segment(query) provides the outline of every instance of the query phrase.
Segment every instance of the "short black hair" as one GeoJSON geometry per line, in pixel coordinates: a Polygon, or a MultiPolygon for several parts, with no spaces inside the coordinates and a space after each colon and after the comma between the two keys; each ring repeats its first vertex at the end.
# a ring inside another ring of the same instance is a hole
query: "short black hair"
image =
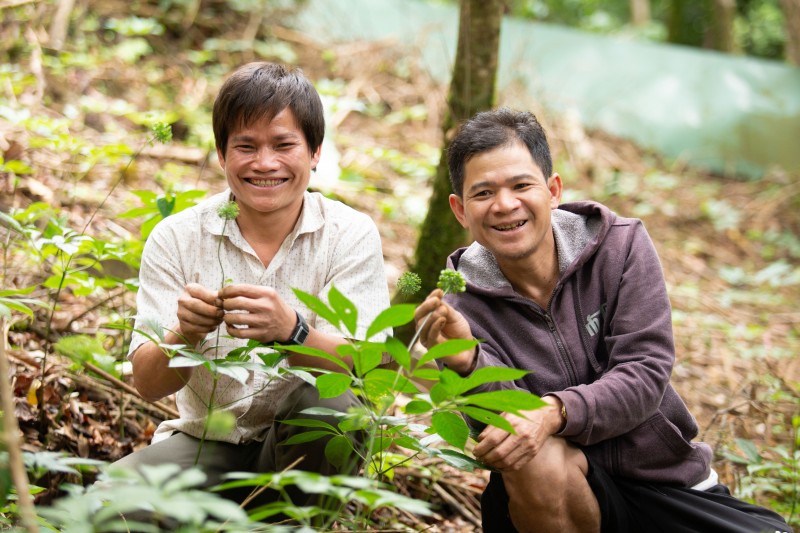
{"type": "Polygon", "coordinates": [[[479,112],[461,125],[447,152],[449,170],[452,189],[457,196],[463,197],[464,169],[467,162],[476,155],[519,141],[527,147],[534,161],[540,168],[546,180],[552,175],[552,162],[550,150],[545,131],[532,113],[525,111],[518,111],[503,107],[494,110],[479,112]]]}
{"type": "Polygon", "coordinates": [[[225,155],[229,136],[233,130],[249,125],[262,118],[271,119],[288,107],[292,112],[304,136],[311,153],[315,152],[323,142],[325,126],[323,107],[318,92],[300,69],[269,62],[251,62],[236,69],[223,84],[214,103],[212,115],[213,131],[217,148],[225,155]]]}

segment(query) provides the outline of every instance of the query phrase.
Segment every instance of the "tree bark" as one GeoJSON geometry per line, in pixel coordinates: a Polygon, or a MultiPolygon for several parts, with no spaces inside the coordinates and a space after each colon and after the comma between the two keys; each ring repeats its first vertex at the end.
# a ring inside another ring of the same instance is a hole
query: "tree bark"
{"type": "MultiPolygon", "coordinates": [[[[468,236],[453,215],[449,206],[449,197],[451,190],[446,153],[455,129],[459,124],[479,111],[490,109],[494,103],[496,78],[503,6],[503,0],[461,0],[458,41],[453,73],[448,95],[448,104],[443,121],[443,146],[433,185],[433,190],[427,214],[423,222],[411,270],[421,276],[422,284],[421,293],[409,297],[397,294],[394,299],[395,303],[406,301],[418,301],[435,288],[440,271],[445,267],[447,256],[457,248],[468,243],[468,236]]],[[[404,331],[401,329],[395,332],[398,337],[409,339],[414,330],[412,325],[404,331]]]]}
{"type": "Polygon", "coordinates": [[[649,0],[630,0],[631,22],[633,26],[639,27],[648,23],[651,17],[650,2],[649,0]]]}
{"type": "Polygon", "coordinates": [[[781,6],[783,11],[785,22],[786,34],[785,57],[788,62],[796,66],[800,66],[800,0],[781,0],[781,6]]]}
{"type": "Polygon", "coordinates": [[[736,4],[735,0],[713,0],[712,40],[712,47],[717,50],[724,52],[730,53],[735,51],[735,46],[733,32],[734,21],[736,14],[736,4]]]}

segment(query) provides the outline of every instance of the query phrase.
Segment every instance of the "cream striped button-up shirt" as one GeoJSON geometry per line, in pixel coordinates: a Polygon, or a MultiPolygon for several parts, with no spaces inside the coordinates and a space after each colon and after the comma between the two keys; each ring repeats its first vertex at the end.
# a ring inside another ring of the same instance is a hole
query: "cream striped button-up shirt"
{"type": "MultiPolygon", "coordinates": [[[[310,311],[295,295],[292,287],[316,295],[326,301],[328,292],[333,285],[355,304],[358,314],[357,338],[364,338],[368,326],[379,313],[390,305],[379,233],[373,221],[366,215],[318,193],[305,192],[302,212],[294,229],[266,268],[241,234],[237,224],[229,221],[222,236],[223,220],[217,215],[217,208],[231,196],[227,190],[193,207],[164,219],[155,228],[147,240],[142,257],[135,329],[147,331],[147,322],[154,321],[165,329],[177,324],[177,301],[186,284],[194,282],[210,288],[219,288],[223,280],[218,251],[224,266],[224,276],[233,284],[254,284],[274,287],[288,304],[305,316],[310,326],[322,332],[343,335],[336,328],[310,311]]],[[[236,419],[236,428],[229,434],[208,434],[207,439],[238,443],[263,439],[272,422],[279,401],[299,384],[298,378],[269,378],[265,372],[250,371],[245,385],[225,375],[219,377],[214,400],[215,407],[232,412],[236,419]]],[[[213,383],[212,376],[204,367],[196,367],[189,382],[175,395],[181,418],[161,422],[152,440],[157,442],[178,431],[201,438],[213,383]]],[[[220,357],[237,347],[245,345],[247,341],[227,337],[223,323],[220,338],[220,357]]],[[[139,346],[148,340],[144,335],[134,332],[129,351],[129,359],[139,346]]],[[[214,346],[217,334],[212,332],[206,339],[206,345],[214,346]]]]}

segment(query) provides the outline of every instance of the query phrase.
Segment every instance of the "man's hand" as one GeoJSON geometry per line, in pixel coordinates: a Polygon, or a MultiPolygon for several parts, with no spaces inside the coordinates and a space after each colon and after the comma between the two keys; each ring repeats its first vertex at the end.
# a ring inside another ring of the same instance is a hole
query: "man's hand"
{"type": "Polygon", "coordinates": [[[191,283],[185,286],[184,293],[179,297],[177,315],[179,322],[178,328],[180,332],[186,339],[190,346],[194,347],[221,324],[223,317],[222,303],[218,296],[218,292],[206,288],[198,284],[191,283]]]}
{"type": "Polygon", "coordinates": [[[283,342],[289,338],[297,322],[297,317],[295,312],[278,294],[273,288],[254,285],[240,284],[225,286],[219,293],[225,313],[224,320],[229,335],[238,338],[254,339],[264,343],[283,342]]]}
{"type": "Polygon", "coordinates": [[[548,438],[558,432],[562,424],[562,420],[560,412],[560,400],[553,396],[546,396],[541,399],[551,405],[534,410],[520,412],[525,418],[508,413],[502,413],[503,417],[510,422],[516,433],[511,434],[502,429],[492,426],[487,426],[478,438],[478,443],[473,450],[475,457],[487,465],[502,471],[516,471],[520,469],[537,455],[548,438]]]}
{"type": "MultiPolygon", "coordinates": [[[[435,289],[430,294],[415,310],[415,323],[419,331],[419,340],[427,349],[446,341],[453,339],[473,339],[470,327],[464,316],[442,300],[444,294],[441,289],[435,289]]],[[[448,367],[461,374],[468,373],[477,354],[474,349],[469,351],[440,359],[448,367]]]]}

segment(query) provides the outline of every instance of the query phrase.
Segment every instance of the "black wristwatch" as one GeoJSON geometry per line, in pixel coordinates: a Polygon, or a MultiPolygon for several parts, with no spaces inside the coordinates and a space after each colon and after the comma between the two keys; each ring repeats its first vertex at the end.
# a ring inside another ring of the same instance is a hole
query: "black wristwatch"
{"type": "Polygon", "coordinates": [[[295,310],[297,318],[297,323],[288,340],[283,344],[290,345],[303,345],[309,334],[309,328],[305,319],[300,313],[295,310]]]}

